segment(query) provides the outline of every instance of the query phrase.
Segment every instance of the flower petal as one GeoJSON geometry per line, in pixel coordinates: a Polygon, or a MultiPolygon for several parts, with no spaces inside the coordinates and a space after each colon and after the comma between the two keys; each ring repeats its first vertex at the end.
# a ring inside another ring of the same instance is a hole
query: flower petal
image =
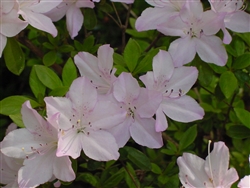
{"type": "Polygon", "coordinates": [[[143,118],[135,117],[135,122],[130,126],[130,130],[131,136],[134,140],[137,143],[143,146],[145,146],[151,148],[159,148],[163,146],[163,142],[161,133],[155,131],[155,120],[152,118],[143,118]]]}
{"type": "Polygon", "coordinates": [[[201,38],[197,39],[198,38],[194,38],[196,45],[197,45],[196,48],[198,54],[202,60],[209,63],[213,63],[219,66],[223,66],[226,64],[228,57],[226,50],[220,38],[216,36],[208,36],[202,35],[201,38]]]}
{"type": "Polygon", "coordinates": [[[5,47],[7,43],[7,38],[5,36],[0,33],[0,57],[2,57],[2,54],[5,47]]]}
{"type": "Polygon", "coordinates": [[[103,45],[99,47],[98,52],[98,64],[99,70],[101,70],[104,74],[105,75],[110,75],[110,73],[113,67],[113,55],[114,51],[113,48],[110,47],[110,45],[106,44],[107,45],[103,45]]]}
{"type": "Polygon", "coordinates": [[[169,98],[164,98],[162,103],[161,104],[163,111],[168,117],[176,121],[183,122],[189,122],[197,120],[202,119],[204,115],[204,111],[194,99],[186,95],[183,96],[175,99],[169,98]]]}
{"type": "Polygon", "coordinates": [[[53,173],[57,179],[68,182],[73,181],[75,178],[76,177],[75,174],[74,170],[73,170],[71,165],[71,161],[68,156],[63,156],[65,157],[56,157],[54,161],[53,168],[53,173]]]}
{"type": "Polygon", "coordinates": [[[118,147],[118,146],[114,137],[109,132],[101,130],[97,131],[93,131],[89,132],[89,134],[83,136],[81,141],[84,152],[89,158],[99,161],[103,161],[116,160],[119,158],[118,147]]]}
{"type": "Polygon", "coordinates": [[[162,132],[166,130],[168,126],[168,124],[166,116],[163,112],[162,107],[161,109],[161,104],[160,106],[157,110],[156,113],[156,117],[155,128],[156,132],[162,132]]]}
{"type": "Polygon", "coordinates": [[[228,15],[225,19],[225,24],[226,28],[228,28],[233,31],[241,33],[244,32],[250,32],[250,14],[246,13],[248,12],[241,11],[237,11],[233,13],[228,15]]]}

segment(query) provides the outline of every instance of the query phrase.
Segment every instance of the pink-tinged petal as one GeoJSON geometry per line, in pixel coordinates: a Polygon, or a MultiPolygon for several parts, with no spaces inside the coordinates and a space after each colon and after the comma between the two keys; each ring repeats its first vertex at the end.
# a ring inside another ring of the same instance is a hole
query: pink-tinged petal
{"type": "Polygon", "coordinates": [[[151,90],[155,90],[153,89],[158,90],[158,89],[160,90],[161,88],[158,88],[156,85],[154,78],[154,73],[152,71],[148,71],[145,75],[139,77],[139,79],[143,82],[147,89],[151,90]]]}
{"type": "Polygon", "coordinates": [[[238,188],[249,188],[250,186],[250,175],[249,175],[247,176],[246,176],[240,180],[239,185],[238,183],[238,188]]]}
{"type": "Polygon", "coordinates": [[[25,128],[21,128],[23,129],[18,129],[11,132],[7,135],[5,136],[3,141],[1,143],[1,152],[5,155],[16,158],[25,158],[31,154],[35,153],[33,152],[35,151],[31,149],[33,148],[37,148],[41,147],[40,144],[45,144],[39,137],[32,134],[25,128]]]}
{"type": "Polygon", "coordinates": [[[176,16],[171,17],[171,21],[165,22],[157,26],[157,30],[164,34],[165,35],[174,36],[178,36],[185,37],[186,35],[186,34],[183,29],[189,27],[189,25],[182,20],[179,15],[174,15],[176,16]]]}
{"type": "Polygon", "coordinates": [[[158,54],[153,58],[153,69],[155,81],[159,82],[157,83],[162,83],[170,79],[171,78],[174,71],[174,67],[171,55],[166,51],[160,50],[158,54]]]}
{"type": "Polygon", "coordinates": [[[141,118],[150,118],[155,114],[157,109],[159,108],[159,106],[162,101],[162,94],[159,92],[153,90],[149,90],[145,88],[140,88],[140,93],[136,102],[136,111],[141,118]]]}
{"type": "Polygon", "coordinates": [[[75,174],[74,170],[73,170],[71,165],[71,161],[68,156],[64,156],[66,157],[56,157],[54,161],[53,168],[53,173],[57,179],[68,182],[73,181],[75,178],[76,177],[75,174]]]}
{"type": "Polygon", "coordinates": [[[98,101],[98,106],[97,104],[91,113],[92,114],[89,114],[88,118],[91,123],[92,127],[95,128],[108,129],[113,127],[116,126],[124,121],[126,117],[127,113],[127,111],[121,108],[116,104],[109,101],[98,101]]]}
{"type": "Polygon", "coordinates": [[[82,26],[83,22],[83,15],[80,9],[81,8],[76,7],[73,3],[67,11],[66,14],[66,18],[67,30],[68,30],[70,35],[72,39],[76,36],[77,36],[82,26]]]}
{"type": "Polygon", "coordinates": [[[117,101],[121,102],[130,103],[131,103],[138,98],[140,91],[140,87],[136,79],[132,77],[133,76],[129,73],[128,73],[122,72],[124,73],[121,73],[117,80],[114,83],[113,90],[113,94],[117,101]]]}
{"type": "Polygon", "coordinates": [[[167,90],[171,92],[171,94],[166,93],[166,95],[169,95],[169,97],[178,97],[187,93],[194,84],[196,81],[198,77],[198,71],[196,67],[179,67],[175,68],[174,72],[170,80],[166,84],[166,86],[167,90]],[[172,93],[171,91],[172,89],[172,93]]]}
{"type": "Polygon", "coordinates": [[[197,19],[201,19],[202,18],[203,10],[203,6],[200,0],[194,0],[190,1],[186,1],[185,5],[183,7],[180,11],[180,16],[183,21],[184,22],[189,23],[189,22],[197,19]]]}
{"type": "Polygon", "coordinates": [[[109,44],[105,44],[107,45],[103,45],[99,47],[98,52],[98,64],[99,70],[101,70],[104,74],[105,75],[110,75],[110,73],[113,67],[113,55],[114,51],[113,48],[111,48],[109,44]]]}
{"type": "Polygon", "coordinates": [[[125,121],[118,125],[108,130],[107,131],[111,133],[115,138],[119,148],[122,148],[128,141],[130,137],[130,133],[129,129],[132,122],[132,118],[128,117],[130,118],[126,118],[125,121]]]}
{"type": "Polygon", "coordinates": [[[135,142],[143,146],[145,146],[151,148],[159,148],[163,146],[163,142],[161,133],[155,131],[155,120],[152,118],[145,118],[135,117],[135,120],[130,127],[130,133],[135,142]]]}
{"type": "Polygon", "coordinates": [[[183,155],[182,157],[178,157],[177,162],[177,163],[179,167],[179,177],[182,184],[184,186],[187,188],[209,187],[213,187],[213,185],[206,183],[210,181],[209,180],[205,171],[204,170],[204,160],[197,156],[189,153],[183,153],[183,155]]]}
{"type": "Polygon", "coordinates": [[[57,35],[57,30],[53,23],[52,24],[52,20],[48,17],[42,14],[36,13],[29,10],[25,10],[25,12],[21,11],[19,11],[22,16],[25,20],[26,21],[32,26],[38,29],[49,33],[54,37],[57,35]]]}
{"type": "Polygon", "coordinates": [[[158,7],[171,6],[171,0],[166,0],[162,1],[162,0],[161,1],[155,0],[145,0],[146,2],[152,6],[158,7]]]}
{"type": "Polygon", "coordinates": [[[168,117],[176,121],[183,122],[189,122],[197,120],[202,119],[204,115],[204,111],[194,99],[188,96],[184,95],[184,96],[175,99],[169,98],[164,98],[162,103],[161,104],[163,111],[168,117]]]}
{"type": "Polygon", "coordinates": [[[44,155],[36,155],[36,157],[32,159],[28,160],[24,160],[24,165],[18,172],[18,180],[19,186],[20,188],[35,187],[41,184],[43,184],[47,182],[52,178],[53,174],[53,163],[56,157],[55,155],[55,151],[51,150],[51,151],[47,153],[44,155]]]}
{"type": "Polygon", "coordinates": [[[71,130],[63,131],[60,133],[59,134],[58,147],[56,155],[59,157],[66,156],[70,156],[74,159],[78,158],[80,155],[82,149],[81,142],[83,139],[85,133],[79,132],[78,131],[78,130],[73,129],[69,129],[71,130]]]}
{"type": "Polygon", "coordinates": [[[123,3],[130,4],[134,3],[134,0],[110,0],[114,2],[119,2],[123,3]]]}
{"type": "Polygon", "coordinates": [[[94,83],[98,83],[102,82],[102,79],[100,77],[101,74],[98,65],[98,61],[97,57],[96,57],[91,54],[87,52],[80,52],[74,57],[74,61],[77,67],[78,68],[81,75],[81,76],[85,76],[89,79],[93,81],[94,83]]]}
{"type": "Polygon", "coordinates": [[[206,157],[205,166],[206,167],[204,167],[208,177],[213,181],[213,185],[218,186],[222,186],[222,185],[226,186],[223,182],[224,178],[226,178],[227,179],[226,184],[230,184],[228,187],[231,187],[231,184],[238,180],[238,176],[236,171],[232,170],[228,173],[229,157],[229,151],[227,147],[224,142],[216,142],[218,143],[214,143],[214,147],[212,152],[206,157]],[[231,177],[232,178],[231,181],[228,182],[228,181],[231,177]],[[225,176],[229,175],[228,176],[228,177],[225,176]]]}
{"type": "Polygon", "coordinates": [[[31,104],[30,106],[30,101],[26,101],[22,106],[21,110],[22,118],[23,122],[25,126],[31,133],[39,135],[46,135],[47,133],[46,129],[48,125],[47,123],[36,110],[32,109],[31,104]]]}
{"type": "MultiPolygon", "coordinates": [[[[231,187],[233,183],[237,181],[239,179],[238,174],[235,168],[229,168],[231,169],[227,170],[226,174],[225,174],[221,183],[224,187],[231,187]]],[[[249,184],[250,186],[250,181],[249,184]]]]}
{"type": "Polygon", "coordinates": [[[5,47],[7,43],[7,38],[5,36],[0,33],[0,57],[2,57],[2,54],[5,47]]]}
{"type": "Polygon", "coordinates": [[[168,124],[166,116],[163,112],[162,107],[161,109],[161,104],[160,106],[157,110],[156,113],[156,117],[155,128],[156,132],[161,132],[165,131],[168,127],[168,124]]]}
{"type": "Polygon", "coordinates": [[[170,44],[169,50],[168,50],[172,57],[175,67],[179,67],[190,62],[194,59],[196,52],[196,45],[193,39],[188,36],[186,37],[177,39],[170,44]]]}
{"type": "Polygon", "coordinates": [[[156,29],[158,25],[162,24],[168,20],[170,16],[173,16],[178,13],[176,11],[176,14],[173,10],[169,10],[169,8],[167,7],[162,7],[160,8],[157,7],[153,8],[148,8],[143,11],[141,15],[136,21],[135,26],[138,31],[144,31],[149,30],[156,29]]]}
{"type": "Polygon", "coordinates": [[[46,13],[44,14],[47,16],[54,22],[58,21],[63,18],[66,14],[67,11],[70,6],[70,4],[65,2],[63,2],[58,5],[58,6],[46,13]]]}
{"type": "Polygon", "coordinates": [[[17,11],[13,9],[11,12],[6,15],[2,15],[1,18],[1,28],[0,33],[5,36],[8,37],[12,37],[16,35],[24,29],[28,24],[28,22],[23,21],[18,18],[18,16],[17,11]]]}
{"type": "MultiPolygon", "coordinates": [[[[84,7],[93,8],[95,7],[95,4],[90,0],[84,0],[86,1],[81,0],[77,0],[75,4],[76,7],[80,8],[84,7]]],[[[98,1],[93,1],[96,2],[100,2],[98,1]]]]}
{"type": "Polygon", "coordinates": [[[13,8],[15,4],[15,1],[1,1],[1,12],[7,14],[5,13],[9,13],[13,8]]]}
{"type": "Polygon", "coordinates": [[[223,38],[223,43],[226,44],[230,44],[232,40],[232,37],[225,27],[220,28],[222,29],[224,35],[223,38]]]}
{"type": "Polygon", "coordinates": [[[228,15],[225,19],[225,24],[226,28],[228,28],[233,31],[241,33],[244,32],[250,32],[250,14],[246,13],[248,12],[241,11],[237,11],[233,13],[228,15]]]}
{"type": "Polygon", "coordinates": [[[225,47],[224,48],[223,43],[219,37],[215,36],[209,36],[201,35],[201,38],[194,38],[196,45],[196,49],[198,54],[202,60],[208,63],[212,63],[217,65],[219,66],[223,66],[226,64],[228,57],[225,47]]]}
{"type": "Polygon", "coordinates": [[[50,11],[58,6],[62,1],[63,0],[52,0],[54,1],[48,0],[39,0],[39,3],[36,3],[30,6],[29,9],[30,9],[34,12],[41,13],[45,13],[50,11]]]}
{"type": "Polygon", "coordinates": [[[6,135],[10,132],[17,129],[17,125],[15,123],[11,123],[7,128],[5,134],[6,135]]]}
{"type": "Polygon", "coordinates": [[[203,12],[202,22],[203,22],[200,27],[201,27],[204,34],[207,35],[213,35],[217,33],[224,25],[224,20],[225,14],[222,13],[218,14],[211,10],[210,10],[203,12]]]}
{"type": "Polygon", "coordinates": [[[69,120],[71,118],[72,114],[72,105],[69,99],[68,98],[58,97],[46,97],[44,100],[46,104],[46,110],[49,122],[54,125],[54,123],[52,122],[50,122],[50,118],[54,116],[56,114],[60,113],[58,123],[60,128],[66,130],[70,128],[71,126],[71,124],[69,120]]]}
{"type": "Polygon", "coordinates": [[[95,107],[97,100],[97,92],[96,88],[92,85],[88,78],[84,77],[80,77],[76,79],[75,79],[71,85],[68,93],[68,97],[69,97],[73,104],[73,108],[82,114],[81,112],[87,112],[91,110],[95,107]]]}
{"type": "Polygon", "coordinates": [[[82,136],[81,142],[84,153],[90,158],[98,161],[102,161],[117,160],[119,157],[118,146],[115,139],[112,135],[112,134],[106,131],[100,130],[98,131],[92,131],[87,135],[82,136]]]}

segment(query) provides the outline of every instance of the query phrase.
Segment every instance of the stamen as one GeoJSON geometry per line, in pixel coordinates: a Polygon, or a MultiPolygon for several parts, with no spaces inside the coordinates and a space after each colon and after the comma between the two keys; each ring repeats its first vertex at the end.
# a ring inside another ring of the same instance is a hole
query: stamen
{"type": "Polygon", "coordinates": [[[209,178],[210,182],[212,183],[215,188],[216,186],[214,184],[213,178],[214,179],[211,165],[211,160],[210,156],[211,152],[210,150],[211,140],[209,140],[208,147],[208,153],[209,167],[211,175],[211,178],[209,178]]]}

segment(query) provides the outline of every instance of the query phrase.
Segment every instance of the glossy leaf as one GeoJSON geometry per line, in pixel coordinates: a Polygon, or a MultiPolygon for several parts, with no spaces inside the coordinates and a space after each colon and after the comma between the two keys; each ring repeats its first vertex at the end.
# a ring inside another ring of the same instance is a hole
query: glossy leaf
{"type": "Polygon", "coordinates": [[[137,66],[138,60],[141,54],[141,50],[139,45],[134,39],[130,39],[127,44],[124,51],[124,59],[126,63],[128,68],[129,68],[130,72],[133,72],[136,66],[137,66]]]}
{"type": "Polygon", "coordinates": [[[36,98],[38,98],[39,94],[40,95],[44,96],[45,95],[46,87],[39,79],[37,75],[34,67],[32,67],[32,69],[30,73],[29,82],[30,87],[32,91],[36,98]]]}
{"type": "Polygon", "coordinates": [[[237,80],[235,76],[232,72],[228,71],[226,72],[224,72],[221,76],[219,82],[220,87],[222,92],[225,96],[226,98],[230,98],[233,94],[237,88],[238,86],[237,80]]]}
{"type": "Polygon", "coordinates": [[[179,145],[179,147],[180,151],[181,151],[186,148],[193,143],[197,135],[197,125],[195,125],[191,127],[186,131],[184,132],[182,137],[181,138],[179,145]]]}
{"type": "Polygon", "coordinates": [[[69,58],[65,65],[64,66],[62,73],[62,80],[64,85],[66,86],[70,86],[73,81],[73,80],[77,78],[77,70],[75,65],[72,59],[73,58],[69,58]]]}
{"type": "Polygon", "coordinates": [[[244,125],[250,129],[250,112],[244,109],[240,108],[234,108],[234,110],[236,114],[236,115],[239,119],[243,125],[244,125]]]}

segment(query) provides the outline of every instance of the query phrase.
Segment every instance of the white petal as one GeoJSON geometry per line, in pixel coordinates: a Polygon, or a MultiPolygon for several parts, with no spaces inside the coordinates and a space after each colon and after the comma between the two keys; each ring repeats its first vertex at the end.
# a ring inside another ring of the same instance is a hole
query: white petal
{"type": "Polygon", "coordinates": [[[53,168],[53,173],[57,179],[68,182],[73,181],[75,178],[75,174],[74,170],[73,170],[71,165],[71,161],[68,156],[64,156],[66,157],[56,157],[54,161],[53,168]]]}
{"type": "Polygon", "coordinates": [[[113,55],[114,51],[113,48],[109,47],[111,46],[107,44],[108,45],[103,45],[99,47],[98,52],[98,66],[99,68],[102,72],[110,75],[110,73],[113,67],[113,55]]]}
{"type": "Polygon", "coordinates": [[[196,45],[197,45],[196,48],[198,54],[202,60],[209,63],[213,63],[219,66],[223,66],[226,64],[228,57],[226,50],[220,38],[216,36],[208,36],[202,35],[201,38],[194,38],[196,45]]]}
{"type": "Polygon", "coordinates": [[[197,120],[202,119],[204,115],[204,111],[194,99],[188,96],[184,95],[184,96],[175,99],[169,98],[164,98],[162,103],[161,106],[163,110],[164,113],[170,118],[176,121],[183,122],[189,122],[197,120]]]}
{"type": "Polygon", "coordinates": [[[161,106],[160,104],[160,106],[156,112],[156,117],[155,128],[156,132],[161,132],[166,130],[168,126],[168,124],[165,114],[164,114],[162,109],[161,106]]]}
{"type": "Polygon", "coordinates": [[[241,11],[237,11],[232,14],[226,17],[225,20],[225,24],[226,28],[228,28],[233,31],[241,33],[244,32],[250,32],[250,16],[247,12],[241,11]]]}
{"type": "Polygon", "coordinates": [[[5,47],[7,43],[7,38],[5,36],[0,33],[0,57],[2,57],[2,54],[5,47]]]}
{"type": "Polygon", "coordinates": [[[133,123],[132,124],[130,128],[131,137],[133,138],[135,142],[143,146],[145,146],[151,148],[158,148],[162,147],[163,143],[162,136],[160,132],[156,132],[155,129],[155,120],[152,118],[143,118],[135,117],[135,122],[133,123]]]}
{"type": "Polygon", "coordinates": [[[99,161],[103,161],[116,160],[119,158],[118,147],[118,146],[115,139],[112,135],[112,134],[106,131],[100,130],[98,131],[93,131],[89,132],[89,134],[83,136],[81,141],[83,150],[86,155],[90,158],[99,161]]]}

